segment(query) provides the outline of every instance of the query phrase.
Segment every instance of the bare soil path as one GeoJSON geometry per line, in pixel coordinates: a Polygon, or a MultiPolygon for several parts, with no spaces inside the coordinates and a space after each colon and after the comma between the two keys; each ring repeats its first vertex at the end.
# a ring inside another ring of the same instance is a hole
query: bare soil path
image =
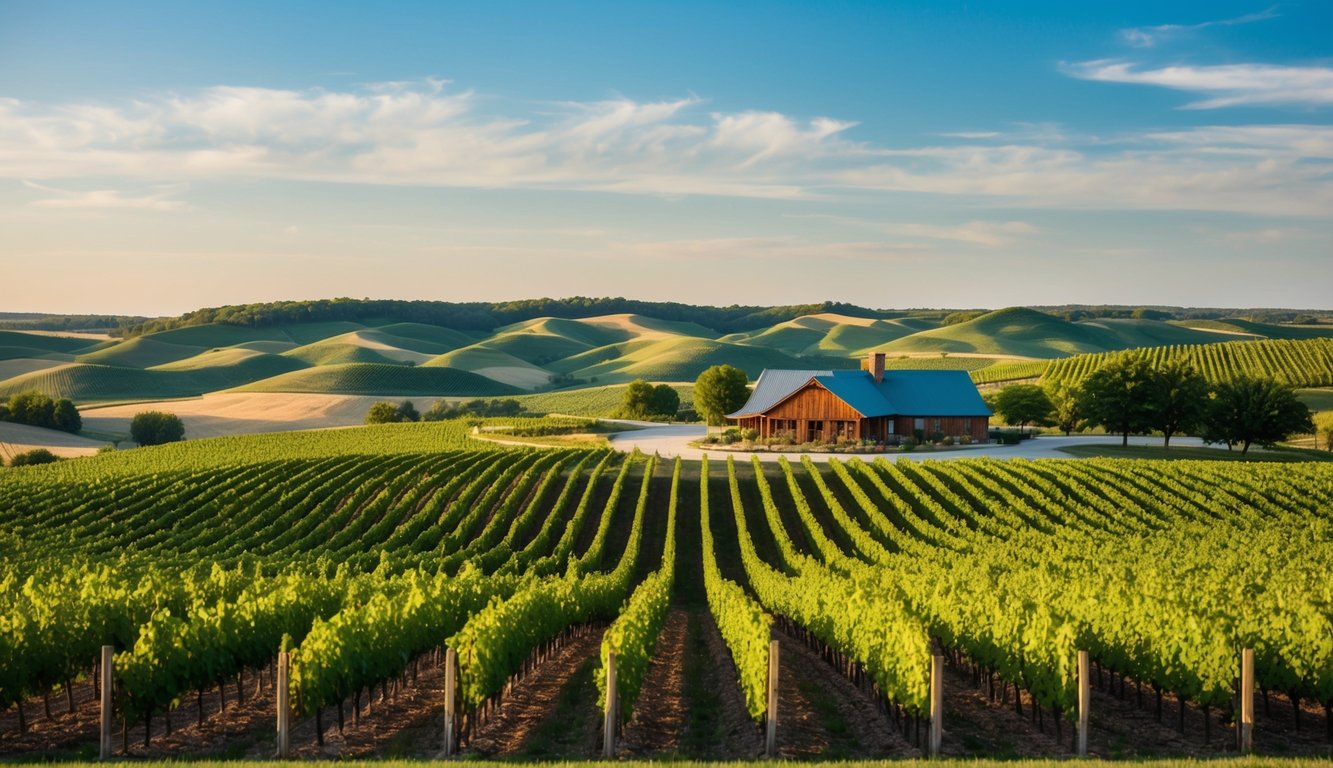
{"type": "Polygon", "coordinates": [[[601,716],[597,706],[597,692],[593,676],[604,627],[587,627],[582,629],[536,668],[526,679],[514,686],[488,721],[480,726],[465,746],[466,752],[487,757],[508,757],[517,756],[545,759],[587,759],[599,754],[601,716]]]}

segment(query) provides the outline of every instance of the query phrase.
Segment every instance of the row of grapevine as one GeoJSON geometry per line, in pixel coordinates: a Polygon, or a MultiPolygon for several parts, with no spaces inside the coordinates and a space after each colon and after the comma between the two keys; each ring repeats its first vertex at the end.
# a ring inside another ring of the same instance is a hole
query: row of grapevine
{"type": "Polygon", "coordinates": [[[681,462],[678,457],[673,469],[663,553],[660,566],[637,586],[619,616],[604,632],[599,659],[601,665],[595,677],[599,690],[599,703],[604,708],[608,691],[607,668],[609,653],[617,655],[617,699],[622,717],[628,718],[638,698],[658,637],[665,622],[675,576],[676,556],[676,517],[681,468],[681,462]]]}
{"type": "Polygon", "coordinates": [[[1172,345],[1133,350],[1080,355],[1051,361],[1041,378],[1041,382],[1076,385],[1097,369],[1114,359],[1125,356],[1140,356],[1156,367],[1178,361],[1186,361],[1211,382],[1218,383],[1243,375],[1273,378],[1296,387],[1320,387],[1333,385],[1333,339],[1318,338],[1297,340],[1276,339],[1226,342],[1195,345],[1172,345]]]}
{"type": "MultiPolygon", "coordinates": [[[[475,707],[499,693],[509,678],[518,671],[533,649],[553,638],[572,625],[614,616],[629,593],[640,549],[649,486],[656,459],[650,456],[646,461],[628,544],[619,562],[611,572],[580,574],[575,568],[565,575],[537,580],[506,599],[495,601],[471,618],[447,643],[457,652],[459,667],[459,690],[464,703],[475,707]]],[[[621,472],[611,494],[616,497],[627,473],[621,472]]],[[[608,505],[603,517],[614,516],[615,505],[608,505]]]]}

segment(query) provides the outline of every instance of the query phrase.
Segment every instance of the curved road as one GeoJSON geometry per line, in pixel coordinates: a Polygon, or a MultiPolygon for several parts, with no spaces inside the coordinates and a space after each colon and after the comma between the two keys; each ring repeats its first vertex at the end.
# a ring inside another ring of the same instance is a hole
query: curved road
{"type": "MultiPolygon", "coordinates": [[[[1058,450],[1064,447],[1082,445],[1120,445],[1121,437],[1106,435],[1072,436],[1045,435],[1014,445],[1007,446],[990,444],[927,452],[859,454],[872,457],[882,456],[891,461],[903,459],[920,461],[986,457],[1036,459],[1071,459],[1078,458],[1058,450]]],[[[707,429],[700,425],[664,425],[651,422],[626,422],[643,428],[608,436],[611,446],[626,453],[636,448],[644,453],[698,460],[707,454],[714,458],[732,455],[749,459],[751,454],[747,452],[716,450],[709,451],[690,446],[690,442],[700,439],[707,429]]],[[[809,455],[814,461],[826,461],[830,457],[845,457],[851,454],[756,452],[762,461],[776,461],[780,455],[797,462],[802,455],[809,455]]],[[[1130,436],[1131,445],[1161,446],[1161,437],[1130,436]]],[[[1198,437],[1175,437],[1172,445],[1195,447],[1204,446],[1198,437]]],[[[1215,446],[1220,450],[1225,450],[1225,446],[1215,446]]]]}

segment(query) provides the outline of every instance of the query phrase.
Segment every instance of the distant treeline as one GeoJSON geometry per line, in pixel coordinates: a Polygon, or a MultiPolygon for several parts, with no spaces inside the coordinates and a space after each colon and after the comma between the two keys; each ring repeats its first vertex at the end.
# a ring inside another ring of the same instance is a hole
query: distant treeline
{"type": "Polygon", "coordinates": [[[12,313],[0,312],[0,329],[21,331],[28,330],[57,331],[106,331],[141,325],[148,321],[147,317],[135,316],[103,315],[69,315],[26,313],[12,313]]]}
{"type": "Polygon", "coordinates": [[[546,298],[495,303],[382,300],[340,298],[323,300],[274,302],[201,309],[173,318],[150,320],[126,329],[125,335],[137,335],[181,327],[215,323],[252,327],[261,327],[307,322],[387,320],[432,324],[462,330],[490,331],[504,325],[542,317],[577,319],[610,314],[631,313],[669,321],[690,322],[724,333],[754,330],[810,314],[827,312],[867,318],[892,318],[932,311],[880,311],[837,302],[771,307],[733,305],[726,307],[701,306],[671,302],[650,302],[619,298],[572,297],[561,299],[546,298]]]}

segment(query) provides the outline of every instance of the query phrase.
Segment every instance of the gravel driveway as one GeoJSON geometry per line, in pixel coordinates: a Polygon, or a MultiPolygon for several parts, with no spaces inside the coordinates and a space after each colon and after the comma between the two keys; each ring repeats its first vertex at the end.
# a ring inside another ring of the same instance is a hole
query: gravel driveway
{"type": "MultiPolygon", "coordinates": [[[[882,456],[891,461],[906,459],[918,461],[987,457],[994,458],[1052,459],[1073,459],[1078,457],[1059,451],[1063,447],[1083,445],[1120,445],[1120,436],[1099,435],[1066,437],[1054,435],[1046,435],[1014,445],[982,445],[930,452],[862,454],[866,459],[882,456]]],[[[705,427],[698,425],[665,425],[648,422],[626,422],[643,428],[609,436],[612,447],[627,452],[636,448],[645,453],[655,453],[668,458],[700,459],[707,453],[710,457],[719,458],[731,455],[748,461],[753,454],[718,450],[707,451],[687,445],[705,435],[705,427]]],[[[826,461],[831,456],[846,457],[850,454],[757,452],[762,461],[776,461],[779,456],[786,456],[789,460],[798,461],[802,455],[809,455],[814,461],[826,461]]],[[[1161,437],[1132,437],[1129,442],[1134,445],[1161,446],[1161,437]]],[[[1172,440],[1173,445],[1196,447],[1204,446],[1199,438],[1177,437],[1172,440]]],[[[1218,450],[1225,450],[1225,446],[1216,446],[1218,450]]]]}

